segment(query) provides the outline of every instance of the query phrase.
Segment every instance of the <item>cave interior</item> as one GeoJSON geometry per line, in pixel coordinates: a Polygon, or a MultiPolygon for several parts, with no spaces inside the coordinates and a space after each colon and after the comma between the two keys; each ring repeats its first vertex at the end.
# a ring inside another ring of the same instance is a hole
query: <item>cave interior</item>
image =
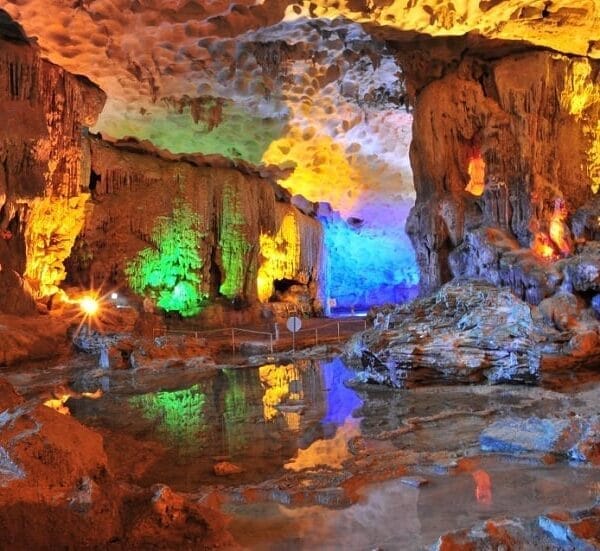
{"type": "Polygon", "coordinates": [[[227,2],[223,0],[0,0],[0,533],[0,548],[67,548],[434,549],[600,549],[600,163],[600,5],[598,0],[380,0],[227,2]],[[464,515],[448,515],[456,498],[464,515]],[[387,514],[403,510],[399,524],[387,514]]]}

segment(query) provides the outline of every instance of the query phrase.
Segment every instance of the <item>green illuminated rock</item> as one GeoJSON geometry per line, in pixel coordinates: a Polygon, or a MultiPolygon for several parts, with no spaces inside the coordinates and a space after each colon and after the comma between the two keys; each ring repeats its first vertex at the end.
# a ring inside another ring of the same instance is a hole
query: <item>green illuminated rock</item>
{"type": "Polygon", "coordinates": [[[245,278],[247,269],[245,264],[248,254],[251,250],[251,246],[246,237],[245,227],[246,223],[243,213],[242,200],[236,188],[231,185],[226,185],[223,191],[223,199],[219,233],[219,245],[224,273],[224,278],[219,290],[221,294],[230,299],[243,294],[245,278]]]}
{"type": "Polygon", "coordinates": [[[200,290],[201,278],[200,272],[203,262],[199,255],[200,238],[197,228],[197,218],[188,205],[177,199],[171,217],[158,221],[152,235],[152,240],[155,244],[154,248],[147,248],[140,251],[135,259],[128,264],[125,271],[132,289],[139,294],[149,296],[164,310],[177,312],[186,317],[198,314],[206,297],[200,290]]]}

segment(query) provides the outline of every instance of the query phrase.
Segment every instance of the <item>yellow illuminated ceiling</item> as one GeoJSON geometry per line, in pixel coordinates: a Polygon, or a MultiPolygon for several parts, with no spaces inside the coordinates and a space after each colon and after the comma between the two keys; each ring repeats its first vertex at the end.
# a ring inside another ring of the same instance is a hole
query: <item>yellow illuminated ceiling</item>
{"type": "Polygon", "coordinates": [[[356,198],[356,187],[349,184],[354,184],[359,177],[356,169],[351,166],[341,146],[330,137],[326,135],[318,134],[316,129],[312,128],[305,131],[298,127],[292,127],[284,137],[272,143],[263,156],[264,163],[281,165],[287,163],[294,163],[296,167],[293,173],[282,184],[294,192],[314,201],[322,200],[325,194],[332,204],[346,212],[351,212],[356,198]],[[324,193],[324,185],[329,189],[324,193]]]}

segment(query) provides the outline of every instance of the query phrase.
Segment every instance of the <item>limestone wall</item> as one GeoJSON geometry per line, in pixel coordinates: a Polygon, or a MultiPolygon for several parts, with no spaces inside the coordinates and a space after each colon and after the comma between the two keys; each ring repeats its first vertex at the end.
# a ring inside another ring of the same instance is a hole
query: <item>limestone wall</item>
{"type": "Polygon", "coordinates": [[[39,296],[47,290],[55,291],[64,277],[61,260],[67,257],[78,230],[77,223],[64,225],[64,213],[72,214],[85,201],[80,198],[83,182],[88,179],[84,169],[81,144],[82,128],[95,123],[105,101],[104,93],[85,78],[73,75],[40,58],[38,49],[27,41],[17,25],[3,22],[0,30],[0,310],[21,314],[35,310],[31,296],[39,296]],[[32,217],[37,219],[37,227],[33,227],[32,217]]]}
{"type": "Polygon", "coordinates": [[[320,309],[319,290],[323,237],[320,222],[290,204],[290,194],[274,183],[276,174],[242,162],[236,164],[221,157],[175,156],[134,141],[111,143],[87,135],[86,127],[94,124],[106,99],[102,91],[84,78],[75,76],[40,58],[38,49],[28,41],[19,26],[5,18],[0,21],[0,311],[22,314],[35,311],[35,300],[45,299],[55,294],[68,276],[68,283],[97,287],[101,285],[128,289],[135,279],[131,274],[143,264],[134,265],[140,253],[147,256],[160,248],[159,240],[181,209],[185,210],[183,236],[175,235],[182,226],[175,226],[170,235],[183,238],[164,245],[168,254],[188,243],[196,250],[185,258],[172,261],[174,271],[190,270],[175,293],[193,288],[202,299],[203,307],[216,301],[237,306],[268,301],[275,293],[278,280],[295,286],[311,309],[320,309]],[[257,282],[260,271],[260,291],[257,282]]]}
{"type": "MultiPolygon", "coordinates": [[[[487,276],[486,270],[499,258],[484,258],[491,250],[480,242],[466,251],[474,229],[492,227],[501,232],[503,243],[514,240],[508,248],[531,252],[530,261],[557,259],[574,251],[570,227],[572,217],[599,189],[600,97],[599,64],[591,59],[566,56],[543,50],[525,50],[517,44],[469,44],[468,40],[454,39],[443,43],[432,41],[428,54],[406,56],[403,64],[414,94],[414,119],[411,155],[417,197],[407,227],[415,248],[421,272],[421,284],[424,291],[436,288],[454,276],[487,276]]],[[[525,276],[507,268],[502,276],[491,279],[496,283],[509,284],[527,298],[540,301],[539,288],[527,295],[528,282],[522,281],[525,276]]]]}
{"type": "Polygon", "coordinates": [[[268,301],[275,292],[274,283],[278,280],[289,280],[305,288],[305,293],[314,308],[319,309],[319,290],[323,236],[321,223],[290,204],[289,194],[279,187],[269,175],[243,163],[236,165],[220,157],[176,157],[133,140],[110,143],[91,136],[87,142],[89,166],[96,179],[90,191],[93,199],[88,203],[83,229],[67,262],[70,283],[103,285],[107,287],[130,288],[132,264],[142,251],[166,251],[165,230],[180,204],[194,216],[189,223],[193,228],[191,240],[196,239],[197,256],[199,286],[207,304],[219,298],[224,303],[255,304],[268,301]]]}

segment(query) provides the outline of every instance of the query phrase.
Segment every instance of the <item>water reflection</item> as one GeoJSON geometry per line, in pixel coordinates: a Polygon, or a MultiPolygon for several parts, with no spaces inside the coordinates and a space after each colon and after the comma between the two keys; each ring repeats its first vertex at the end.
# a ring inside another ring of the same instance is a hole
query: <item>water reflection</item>
{"type": "Polygon", "coordinates": [[[303,398],[302,385],[300,371],[294,364],[282,365],[278,365],[269,364],[259,368],[259,376],[261,385],[265,391],[262,399],[264,410],[263,414],[265,421],[272,421],[277,415],[282,414],[286,420],[288,427],[293,430],[298,430],[300,427],[298,411],[278,410],[277,407],[285,401],[289,401],[297,405],[303,398]]]}
{"type": "Polygon", "coordinates": [[[487,505],[492,505],[492,486],[490,476],[486,471],[480,469],[473,472],[472,476],[476,486],[475,491],[476,500],[480,503],[487,505]]]}
{"type": "Polygon", "coordinates": [[[348,441],[353,437],[360,434],[360,420],[352,416],[353,411],[361,406],[362,402],[356,393],[343,384],[350,378],[350,373],[338,357],[333,361],[321,364],[321,375],[324,387],[326,410],[321,422],[324,437],[318,439],[311,443],[304,449],[299,449],[295,458],[285,465],[288,469],[297,471],[322,465],[334,468],[340,468],[344,460],[349,457],[348,441]]]}
{"type": "Polygon", "coordinates": [[[278,365],[270,364],[258,368],[226,369],[185,389],[176,389],[176,381],[164,379],[161,384],[175,386],[174,390],[160,390],[131,396],[132,389],[113,384],[112,392],[96,400],[70,400],[69,406],[73,414],[87,424],[109,428],[116,433],[125,432],[142,441],[157,441],[167,449],[164,457],[158,458],[151,477],[186,489],[201,481],[213,481],[212,466],[216,458],[226,458],[242,467],[246,473],[234,477],[233,483],[262,480],[286,469],[297,470],[323,464],[337,469],[348,455],[347,441],[359,433],[359,420],[352,417],[352,412],[362,404],[355,392],[343,385],[352,373],[337,359],[330,362],[300,361],[293,364],[278,365]],[[163,471],[178,468],[171,478],[163,471]]]}
{"type": "Polygon", "coordinates": [[[361,490],[361,499],[349,507],[340,509],[312,506],[291,508],[278,504],[244,504],[230,507],[233,520],[229,527],[237,541],[246,548],[270,550],[335,550],[362,551],[368,549],[415,551],[431,547],[441,534],[470,527],[488,518],[519,517],[534,519],[537,515],[554,510],[588,508],[594,500],[589,491],[590,486],[597,477],[593,469],[574,469],[566,465],[532,465],[517,463],[497,456],[479,460],[474,471],[459,472],[456,476],[430,476],[430,483],[420,488],[409,487],[397,479],[374,484],[361,490]],[[491,491],[492,479],[494,484],[494,500],[486,503],[487,482],[491,491]],[[473,478],[483,482],[480,493],[473,492],[473,478]]]}
{"type": "Polygon", "coordinates": [[[203,413],[206,397],[198,384],[187,389],[150,393],[132,397],[129,400],[130,405],[141,411],[144,418],[155,423],[157,433],[169,443],[177,444],[182,450],[187,451],[193,448],[193,443],[206,428],[206,424],[203,413]]]}

